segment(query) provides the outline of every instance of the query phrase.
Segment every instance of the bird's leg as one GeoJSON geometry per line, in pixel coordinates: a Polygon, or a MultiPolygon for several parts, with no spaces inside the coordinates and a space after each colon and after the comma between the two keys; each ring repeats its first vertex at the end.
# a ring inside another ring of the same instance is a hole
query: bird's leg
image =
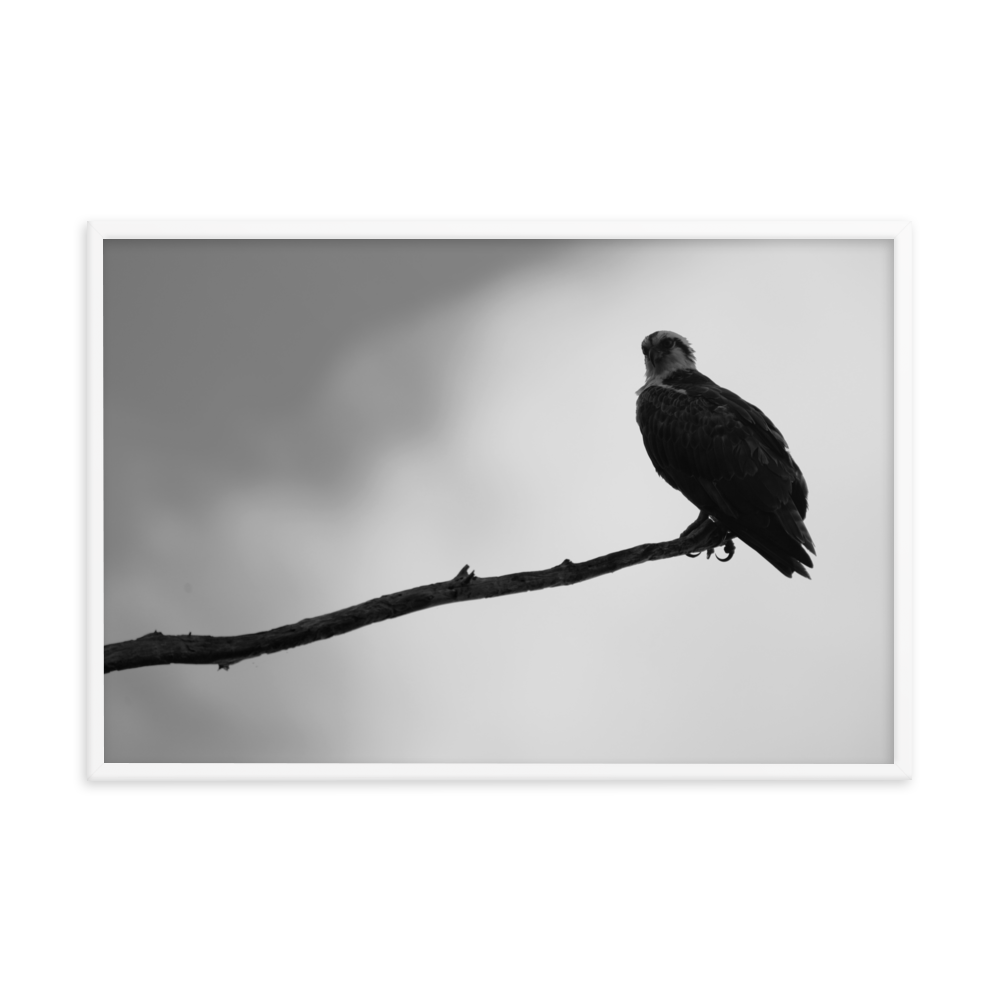
{"type": "MultiPolygon", "coordinates": [[[[711,517],[703,510],[699,512],[698,518],[687,527],[680,535],[680,539],[688,539],[702,532],[707,524],[711,523],[711,517]]],[[[694,558],[701,554],[701,549],[685,554],[690,558],[694,558]]]]}
{"type": "Polygon", "coordinates": [[[700,529],[706,522],[710,521],[710,516],[704,511],[700,511],[698,518],[681,533],[680,538],[683,539],[688,537],[700,529]]]}
{"type": "Polygon", "coordinates": [[[717,546],[725,541],[728,536],[728,532],[706,512],[702,511],[697,520],[682,532],[680,538],[690,542],[697,546],[693,552],[684,553],[693,559],[704,552],[709,559],[717,546]]]}

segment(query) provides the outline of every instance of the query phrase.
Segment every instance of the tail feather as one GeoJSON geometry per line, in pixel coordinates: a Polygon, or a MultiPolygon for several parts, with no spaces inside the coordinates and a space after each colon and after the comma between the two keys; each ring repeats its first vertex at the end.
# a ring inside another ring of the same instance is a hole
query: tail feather
{"type": "Polygon", "coordinates": [[[814,554],[816,553],[814,544],[802,517],[797,509],[791,504],[777,513],[777,517],[787,534],[814,554]]]}
{"type": "Polygon", "coordinates": [[[795,573],[811,579],[806,567],[812,567],[812,562],[805,550],[800,548],[800,553],[798,557],[778,550],[756,537],[751,536],[741,531],[735,534],[757,552],[785,576],[791,578],[795,573]]]}
{"type": "Polygon", "coordinates": [[[766,514],[751,522],[743,518],[739,524],[727,525],[735,535],[756,551],[772,565],[787,577],[798,574],[810,579],[806,567],[812,567],[813,563],[806,548],[815,555],[815,549],[811,537],[797,511],[791,508],[769,518],[766,514]],[[788,510],[794,511],[795,517],[789,515],[788,510]]]}

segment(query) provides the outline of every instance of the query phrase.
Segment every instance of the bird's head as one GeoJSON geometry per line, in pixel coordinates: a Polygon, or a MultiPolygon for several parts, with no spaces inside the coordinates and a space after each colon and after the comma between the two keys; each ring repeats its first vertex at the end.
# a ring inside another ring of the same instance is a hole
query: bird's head
{"type": "Polygon", "coordinates": [[[643,339],[641,346],[645,361],[647,379],[667,375],[679,369],[696,369],[694,350],[686,338],[675,333],[661,330],[653,333],[643,339]]]}

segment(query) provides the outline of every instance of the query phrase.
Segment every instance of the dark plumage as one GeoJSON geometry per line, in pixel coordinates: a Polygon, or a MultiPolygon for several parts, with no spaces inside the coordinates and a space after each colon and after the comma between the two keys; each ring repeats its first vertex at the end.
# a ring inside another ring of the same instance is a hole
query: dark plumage
{"type": "Polygon", "coordinates": [[[815,547],[804,523],[808,491],[802,472],[792,458],[782,434],[761,410],[720,386],[696,370],[693,351],[686,339],[668,331],[658,331],[642,340],[648,380],[638,392],[637,419],[648,455],[660,476],[701,510],[750,546],[787,577],[797,573],[807,577],[815,547]]]}

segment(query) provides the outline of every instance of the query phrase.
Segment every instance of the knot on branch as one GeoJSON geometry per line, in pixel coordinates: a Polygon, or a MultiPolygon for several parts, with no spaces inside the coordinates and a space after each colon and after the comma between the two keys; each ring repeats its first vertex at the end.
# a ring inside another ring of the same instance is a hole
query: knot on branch
{"type": "Polygon", "coordinates": [[[475,571],[470,570],[467,563],[461,569],[456,576],[446,583],[450,591],[460,595],[467,590],[476,578],[475,571]]]}

